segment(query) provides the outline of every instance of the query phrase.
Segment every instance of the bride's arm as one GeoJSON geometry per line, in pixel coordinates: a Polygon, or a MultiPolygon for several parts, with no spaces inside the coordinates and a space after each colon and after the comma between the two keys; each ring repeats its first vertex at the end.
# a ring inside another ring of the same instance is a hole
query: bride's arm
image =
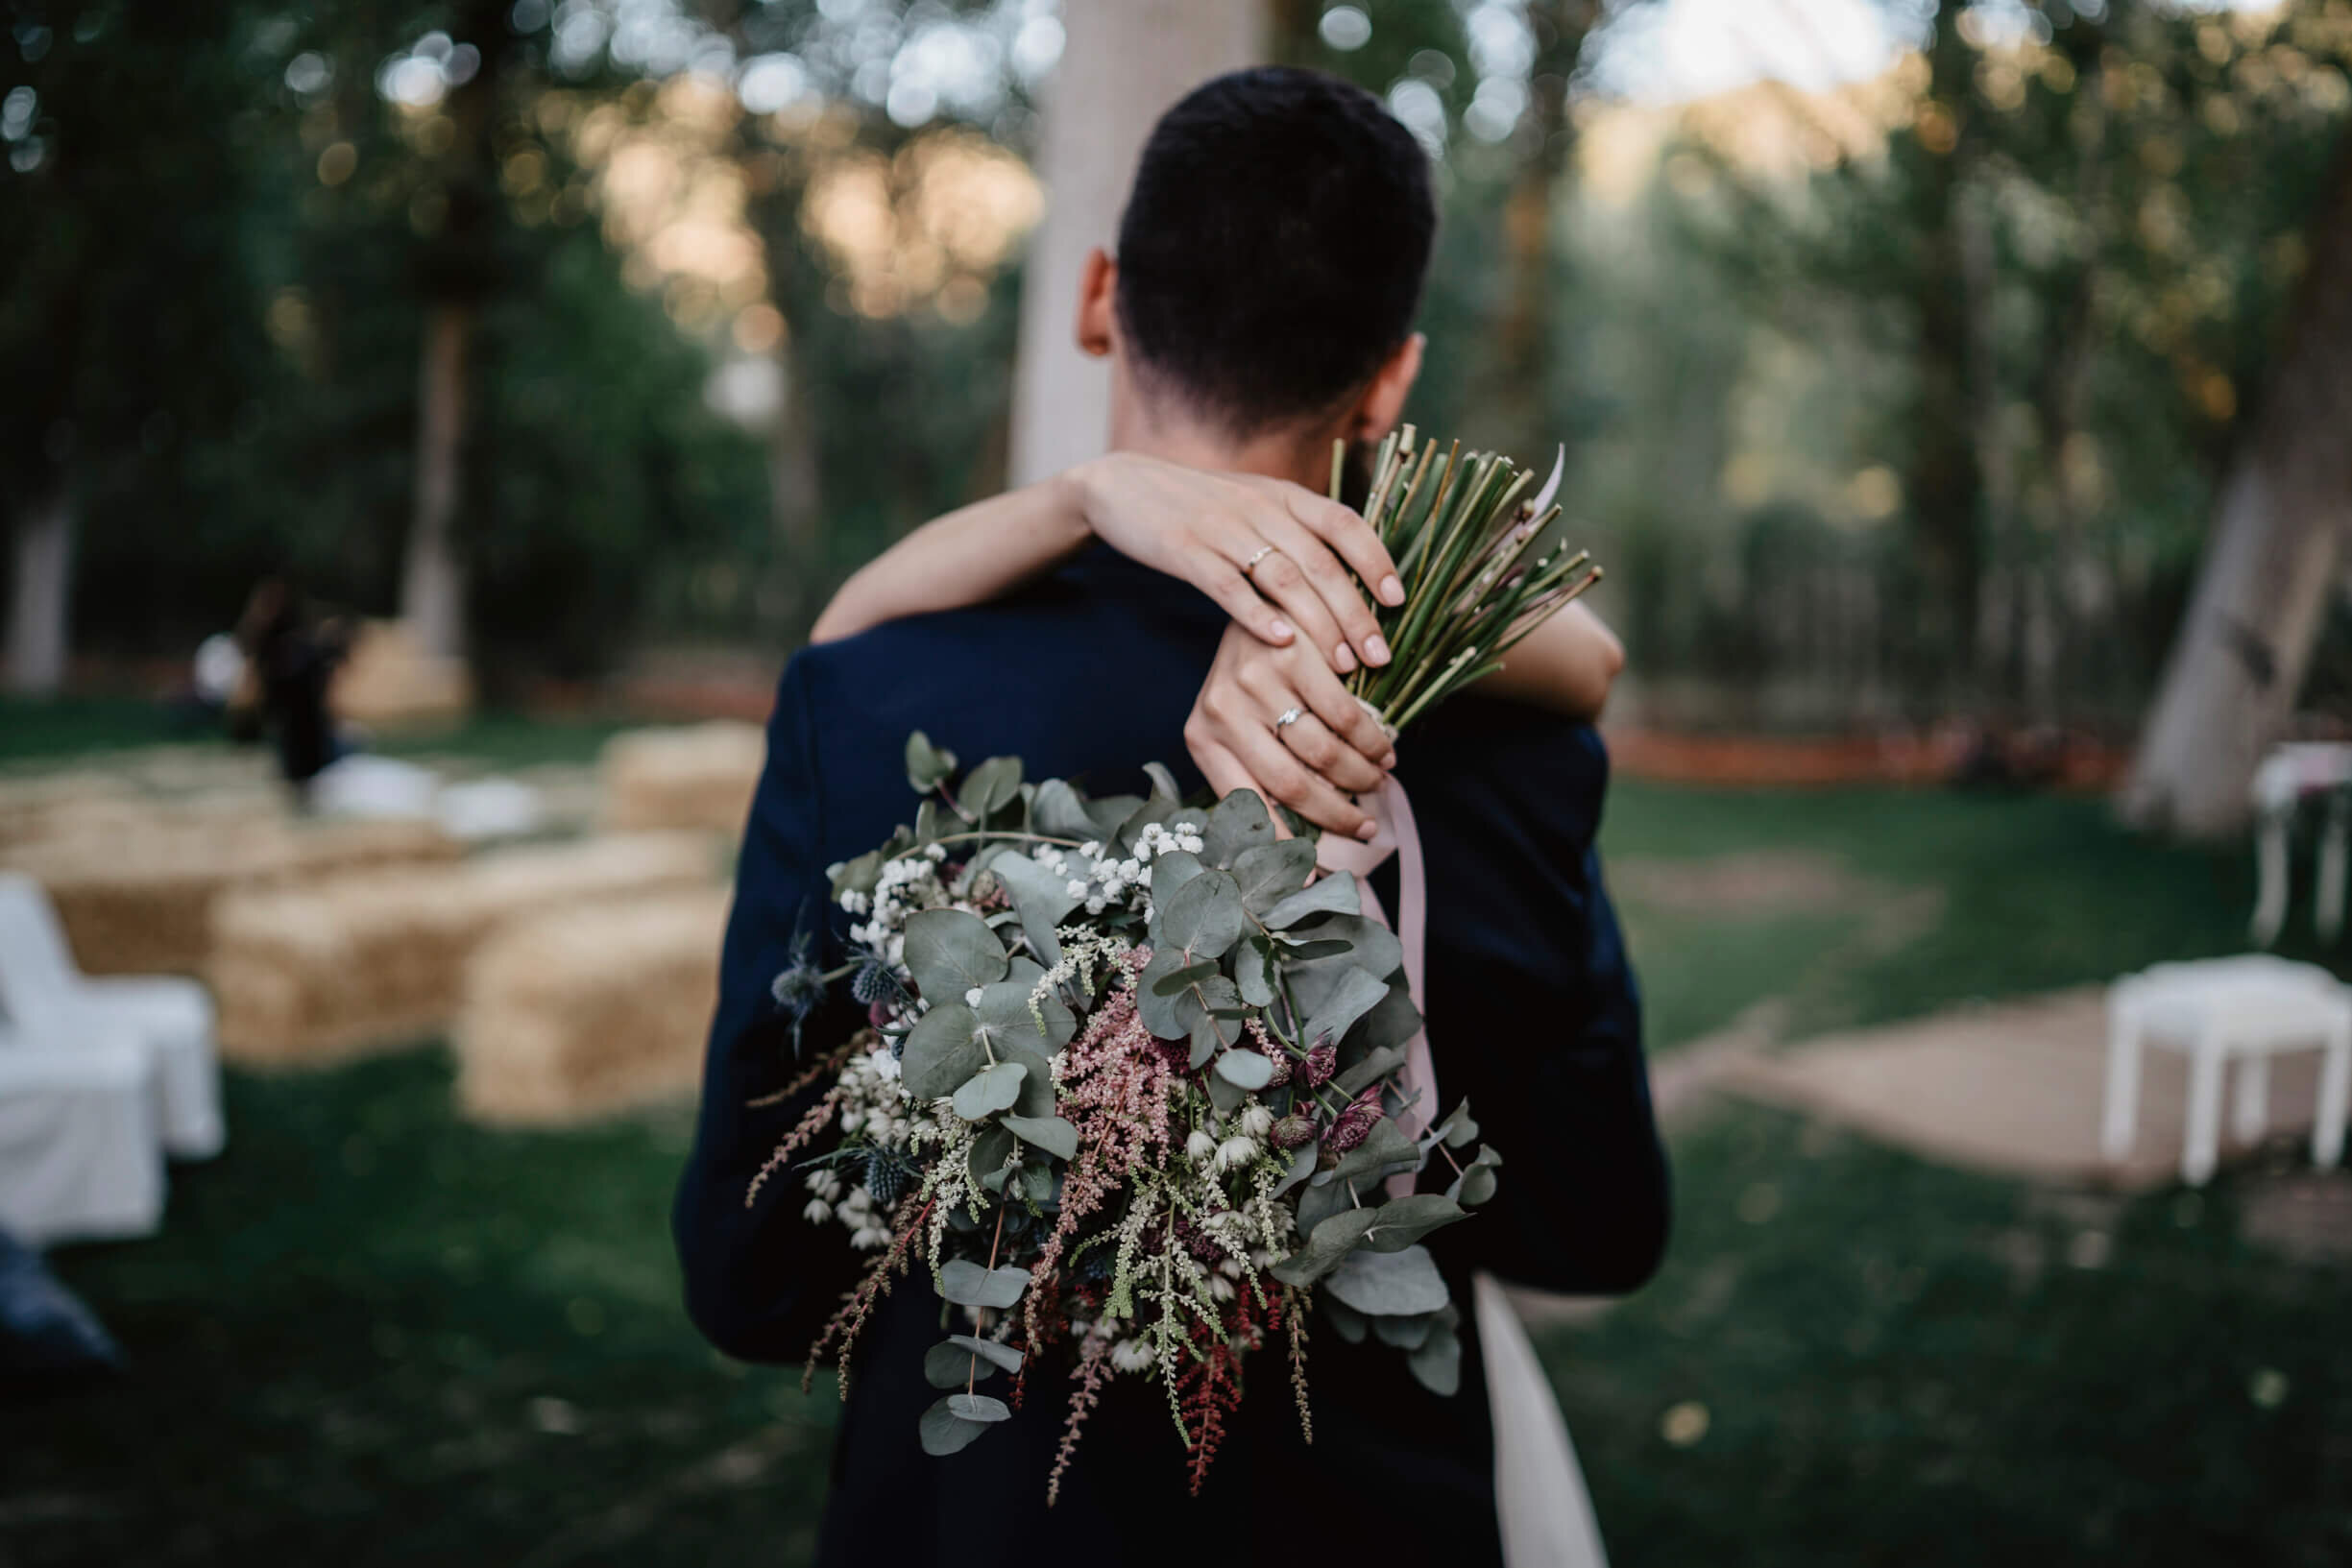
{"type": "Polygon", "coordinates": [[[854,635],[883,621],[991,600],[1055,565],[1096,537],[1136,561],[1199,587],[1252,634],[1273,646],[1287,646],[1300,630],[1311,646],[1344,671],[1389,659],[1371,613],[1350,574],[1375,586],[1386,603],[1401,602],[1402,591],[1386,550],[1356,513],[1297,485],[1260,476],[1205,470],[1122,451],[1083,463],[1052,478],[961,508],[917,529],[851,576],[818,618],[811,637],[819,643],[854,635]]]}

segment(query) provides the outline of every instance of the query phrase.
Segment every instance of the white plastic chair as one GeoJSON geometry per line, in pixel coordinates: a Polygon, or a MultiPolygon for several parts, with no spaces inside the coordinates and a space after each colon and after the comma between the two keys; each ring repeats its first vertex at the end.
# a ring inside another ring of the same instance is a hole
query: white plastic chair
{"type": "Polygon", "coordinates": [[[2182,1179],[2195,1187],[2209,1179],[2218,1161],[2223,1070],[2233,1057],[2240,1064],[2233,1131],[2242,1143],[2259,1139],[2266,1125],[2269,1057],[2289,1051],[2317,1049],[2324,1053],[2312,1144],[2315,1164],[2331,1168],[2340,1162],[2344,1142],[2347,1094],[2352,1092],[2352,995],[2323,969],[2264,955],[2158,965],[2117,981],[2109,993],[2109,1049],[2101,1143],[2106,1159],[2119,1162],[2129,1153],[2135,1135],[2143,1047],[2150,1043],[2185,1052],[2191,1060],[2182,1179]]]}
{"type": "Polygon", "coordinates": [[[199,982],[177,977],[84,977],[79,971],[45,893],[35,880],[19,874],[0,872],[0,1008],[17,1032],[45,1050],[65,1049],[96,1038],[132,1039],[155,1055],[160,1146],[175,1157],[205,1158],[218,1153],[225,1143],[211,999],[199,982]]]}
{"type": "Polygon", "coordinates": [[[167,1179],[158,1123],[157,1054],[136,1041],[89,1038],[57,1042],[36,1039],[13,1027],[0,1027],[0,1226],[34,1247],[63,1241],[129,1239],[153,1233],[160,1223],[167,1179]]]}

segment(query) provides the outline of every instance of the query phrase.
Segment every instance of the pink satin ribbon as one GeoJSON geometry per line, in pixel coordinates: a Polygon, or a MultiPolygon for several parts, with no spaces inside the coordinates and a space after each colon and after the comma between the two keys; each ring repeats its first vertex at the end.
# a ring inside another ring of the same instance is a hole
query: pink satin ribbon
{"type": "MultiPolygon", "coordinates": [[[[1425,1006],[1424,968],[1427,909],[1424,866],[1415,819],[1405,790],[1392,774],[1373,793],[1359,798],[1358,804],[1375,820],[1375,835],[1369,841],[1345,839],[1326,832],[1319,841],[1318,866],[1325,872],[1348,871],[1356,877],[1365,916],[1391,927],[1400,941],[1408,994],[1418,1010],[1425,1006]],[[1391,923],[1370,882],[1370,874],[1393,856],[1398,859],[1398,919],[1391,923]]],[[[1418,1095],[1413,1106],[1397,1119],[1400,1129],[1417,1138],[1436,1120],[1438,1091],[1425,1026],[1411,1037],[1399,1079],[1407,1093],[1418,1095]]],[[[1388,1187],[1392,1196],[1401,1196],[1413,1191],[1414,1176],[1407,1172],[1391,1178],[1388,1187]]]]}

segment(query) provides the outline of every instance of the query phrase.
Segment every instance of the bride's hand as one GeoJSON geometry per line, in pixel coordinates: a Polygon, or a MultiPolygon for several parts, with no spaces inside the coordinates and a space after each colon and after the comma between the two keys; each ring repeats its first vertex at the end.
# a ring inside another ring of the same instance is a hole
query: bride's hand
{"type": "Polygon", "coordinates": [[[1183,734],[1196,763],[1219,794],[1250,787],[1271,804],[1285,805],[1323,829],[1350,836],[1369,837],[1374,824],[1347,796],[1376,788],[1394,762],[1393,744],[1381,727],[1346,689],[1314,648],[1297,641],[1282,647],[1269,646],[1241,625],[1228,626],[1183,734]],[[1300,715],[1286,725],[1277,722],[1294,709],[1300,715]]]}
{"type": "Polygon", "coordinates": [[[1116,451],[1073,468],[1064,475],[1092,532],[1125,556],[1198,587],[1265,644],[1294,646],[1295,627],[1321,659],[1345,673],[1362,663],[1383,665],[1391,657],[1356,578],[1391,606],[1402,602],[1403,591],[1392,560],[1370,526],[1353,511],[1293,483],[1261,476],[1202,470],[1137,453],[1116,451]]]}

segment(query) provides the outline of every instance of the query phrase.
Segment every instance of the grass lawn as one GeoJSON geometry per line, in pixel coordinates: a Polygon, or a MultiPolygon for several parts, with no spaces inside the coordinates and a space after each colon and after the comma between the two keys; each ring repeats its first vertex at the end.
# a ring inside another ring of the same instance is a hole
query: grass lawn
{"type": "MultiPolygon", "coordinates": [[[[61,1250],[54,1262],[125,1341],[131,1376],[17,1410],[0,1478],[0,1563],[399,1562],[792,1564],[806,1561],[824,1484],[831,1396],[801,1397],[794,1373],[729,1367],[702,1347],[677,1313],[664,1210],[686,1131],[678,1113],[569,1134],[489,1133],[454,1120],[444,1056],[430,1049],[318,1074],[231,1077],[229,1154],[178,1177],[165,1232],[138,1244],[61,1250]]],[[[2352,1267],[2271,1256],[2246,1241],[2240,1210],[2268,1177],[2240,1170],[2197,1196],[2171,1192],[2127,1202],[2044,1192],[1931,1167],[1779,1113],[1727,1103],[1676,1131],[1679,1234],[1661,1278],[1628,1303],[1545,1342],[1617,1564],[2333,1563],[2352,1559],[2352,1348],[2340,1317],[2352,1267]]],[[[1801,1028],[1919,1013],[1954,1001],[2071,983],[2237,942],[2251,890],[2243,857],[2151,847],[2122,835],[2096,804],[1889,793],[1751,794],[1624,785],[1612,808],[1612,863],[1684,864],[1765,849],[1828,856],[1872,888],[1858,905],[1789,910],[1627,899],[1655,1038],[1666,1049],[1780,996],[1801,1028]]]]}

